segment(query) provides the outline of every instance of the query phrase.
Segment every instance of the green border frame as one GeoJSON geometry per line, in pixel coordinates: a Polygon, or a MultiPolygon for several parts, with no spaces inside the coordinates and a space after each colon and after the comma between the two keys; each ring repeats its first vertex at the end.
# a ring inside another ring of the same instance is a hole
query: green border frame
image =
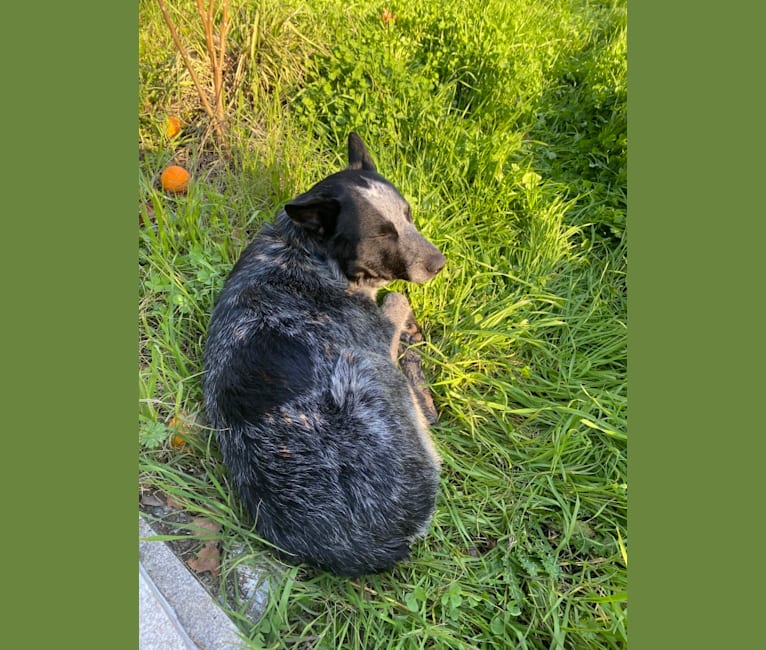
{"type": "Polygon", "coordinates": [[[630,553],[631,646],[637,648],[749,648],[758,635],[762,594],[758,527],[761,511],[762,427],[756,414],[763,381],[763,327],[759,316],[760,278],[763,274],[764,210],[757,196],[763,183],[763,103],[759,100],[763,76],[763,10],[741,2],[719,6],[690,3],[631,2],[629,8],[629,251],[630,553]]]}
{"type": "Polygon", "coordinates": [[[86,647],[137,648],[138,640],[136,473],[137,444],[136,425],[137,276],[136,261],[137,4],[87,2],[37,5],[9,5],[3,10],[4,142],[5,173],[3,221],[4,316],[4,494],[3,557],[11,575],[4,580],[6,594],[4,638],[8,647],[86,647]]]}
{"type": "MultiPolygon", "coordinates": [[[[631,645],[636,648],[737,648],[756,637],[761,601],[760,541],[762,428],[757,417],[764,359],[760,311],[764,214],[760,200],[764,137],[762,126],[763,10],[741,2],[711,9],[698,3],[629,2],[630,363],[630,555],[631,645]]],[[[70,638],[81,647],[137,648],[136,419],[136,207],[137,5],[91,3],[48,5],[33,12],[13,4],[4,10],[5,133],[6,183],[3,233],[5,377],[5,518],[3,551],[11,575],[8,637],[22,645],[57,647],[70,638]]]]}

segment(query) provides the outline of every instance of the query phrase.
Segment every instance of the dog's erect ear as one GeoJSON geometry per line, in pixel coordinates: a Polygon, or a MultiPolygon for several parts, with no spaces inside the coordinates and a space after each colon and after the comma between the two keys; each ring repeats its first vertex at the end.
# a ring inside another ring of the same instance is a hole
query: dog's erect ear
{"type": "Polygon", "coordinates": [[[355,132],[350,132],[348,139],[348,159],[349,163],[348,167],[351,169],[359,169],[376,172],[376,167],[365,145],[359,135],[355,132]]]}
{"type": "Polygon", "coordinates": [[[334,198],[320,195],[311,192],[307,192],[297,197],[285,206],[285,210],[292,221],[309,232],[324,237],[329,237],[334,233],[341,206],[338,200],[334,198]]]}

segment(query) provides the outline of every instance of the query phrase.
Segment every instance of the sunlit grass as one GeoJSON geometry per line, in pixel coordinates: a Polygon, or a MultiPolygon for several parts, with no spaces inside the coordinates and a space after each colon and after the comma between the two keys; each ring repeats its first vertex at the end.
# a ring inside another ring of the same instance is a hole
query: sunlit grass
{"type": "MultiPolygon", "coordinates": [[[[152,2],[141,2],[141,80],[139,288],[140,479],[143,486],[162,489],[194,516],[205,516],[221,525],[222,581],[235,563],[268,557],[268,547],[252,535],[251,523],[229,489],[226,473],[201,415],[201,352],[210,312],[226,275],[253,233],[287,200],[344,163],[344,138],[352,127],[363,135],[380,169],[411,201],[417,225],[449,258],[446,269],[426,286],[395,285],[409,296],[427,338],[420,350],[441,419],[432,432],[444,462],[440,497],[430,534],[413,548],[412,559],[386,574],[351,581],[293,566],[281,569],[262,621],[253,626],[234,601],[225,603],[254,647],[379,648],[625,648],[627,620],[627,466],[625,172],[625,2],[454,2],[446,10],[434,3],[389,6],[396,20],[381,21],[382,5],[368,1],[303,3],[231,2],[231,65],[241,71],[227,114],[232,147],[230,158],[215,153],[194,95],[152,2]],[[162,166],[182,160],[193,174],[188,194],[169,197],[156,188],[162,166]],[[163,139],[161,125],[167,112],[180,113],[188,125],[176,141],[163,139]],[[188,445],[172,447],[172,418],[186,423],[188,445]]],[[[183,26],[187,39],[199,38],[191,18],[183,26]]],[[[177,3],[193,19],[194,4],[177,3]]]]}

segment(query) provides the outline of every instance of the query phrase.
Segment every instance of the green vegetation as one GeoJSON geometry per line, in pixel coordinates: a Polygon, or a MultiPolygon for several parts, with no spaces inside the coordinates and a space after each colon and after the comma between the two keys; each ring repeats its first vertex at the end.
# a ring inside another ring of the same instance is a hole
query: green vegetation
{"type": "MultiPolygon", "coordinates": [[[[352,128],[362,134],[379,168],[410,200],[417,225],[445,254],[449,264],[436,279],[423,287],[395,284],[408,295],[428,341],[420,348],[441,420],[432,433],[444,461],[441,491],[431,533],[414,547],[411,560],[390,573],[351,581],[299,567],[279,567],[262,621],[253,626],[237,599],[224,602],[255,648],[622,648],[627,636],[626,151],[626,2],[618,0],[457,0],[446,7],[435,3],[234,0],[230,4],[225,66],[226,142],[220,144],[154,0],[142,0],[140,7],[140,262],[140,480],[143,488],[160,489],[191,514],[219,524],[222,582],[239,562],[267,562],[269,548],[252,534],[248,518],[228,488],[225,470],[204,421],[201,399],[201,356],[209,314],[228,271],[252,235],[288,200],[345,163],[345,139],[352,128]],[[168,163],[182,164],[193,174],[188,194],[168,195],[159,189],[159,173],[168,163]],[[169,140],[162,131],[168,113],[184,120],[182,134],[169,140]],[[172,444],[179,432],[187,442],[172,444]]],[[[186,0],[169,9],[203,84],[212,87],[201,23],[194,2],[186,0]]]]}

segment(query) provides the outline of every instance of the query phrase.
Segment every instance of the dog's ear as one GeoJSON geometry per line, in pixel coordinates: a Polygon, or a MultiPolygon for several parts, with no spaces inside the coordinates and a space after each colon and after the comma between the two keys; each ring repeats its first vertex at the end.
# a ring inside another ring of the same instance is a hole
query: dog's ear
{"type": "Polygon", "coordinates": [[[376,167],[365,145],[359,135],[355,132],[350,132],[348,138],[348,160],[350,169],[373,171],[377,171],[376,167]]]}
{"type": "Polygon", "coordinates": [[[340,202],[335,198],[318,194],[313,192],[307,192],[297,197],[285,206],[285,210],[292,221],[310,233],[323,237],[330,237],[335,231],[338,215],[341,209],[340,202]]]}

